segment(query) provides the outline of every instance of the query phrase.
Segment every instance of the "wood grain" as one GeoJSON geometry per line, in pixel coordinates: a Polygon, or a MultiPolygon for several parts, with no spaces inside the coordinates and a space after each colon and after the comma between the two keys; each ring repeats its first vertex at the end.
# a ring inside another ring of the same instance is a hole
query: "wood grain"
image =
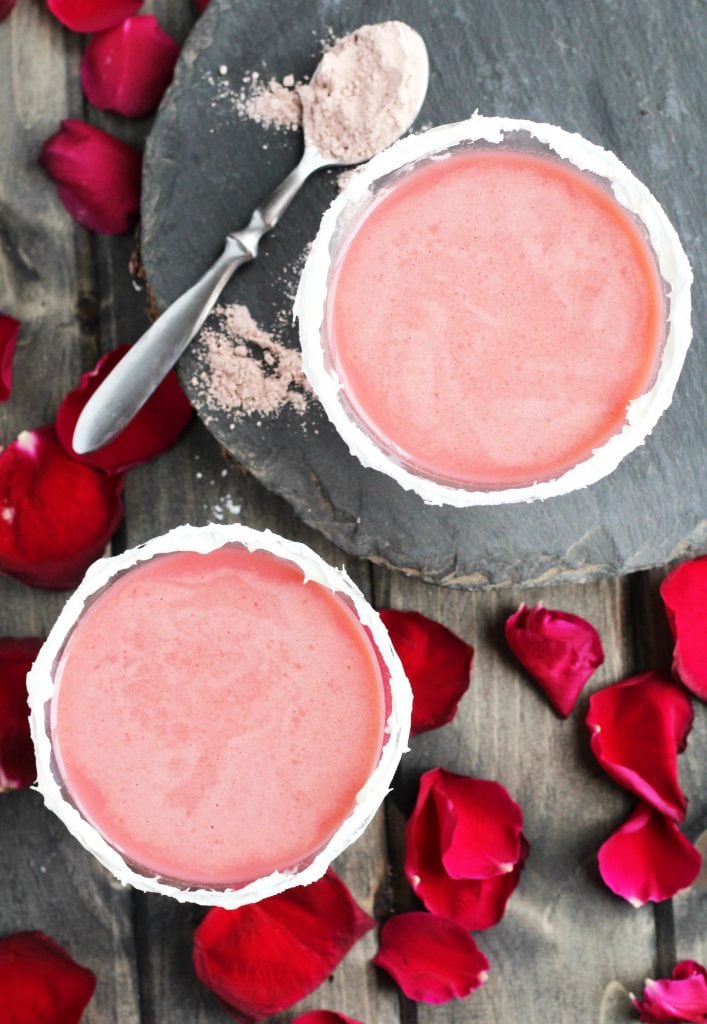
{"type": "MultiPolygon", "coordinates": [[[[0,106],[3,142],[0,148],[0,278],[2,285],[0,308],[24,321],[15,364],[15,386],[11,400],[0,407],[0,445],[10,442],[19,431],[51,421],[61,398],[76,380],[81,369],[96,359],[96,304],[89,236],[69,218],[47,178],[36,163],[42,142],[58,128],[61,118],[81,115],[82,101],[78,80],[81,37],[64,32],[40,3],[21,3],[0,29],[0,67],[3,77],[0,106]]],[[[46,811],[38,794],[27,791],[0,796],[0,932],[42,928],[99,977],[97,992],[84,1017],[86,1024],[136,1024],[139,1019],[136,964],[134,959],[130,896],[68,834],[61,823],[46,811]]],[[[66,595],[33,589],[0,577],[0,635],[43,635],[53,623],[66,595]]]]}
{"type": "MultiPolygon", "coordinates": [[[[589,689],[656,665],[669,666],[671,646],[657,591],[663,571],[579,586],[466,594],[429,586],[345,556],[297,519],[286,501],[272,495],[222,452],[200,424],[195,422],[169,454],[127,475],[125,525],[113,541],[115,551],[184,522],[240,521],[309,543],[332,563],[343,564],[377,606],[413,607],[445,623],[477,646],[472,685],[452,726],[416,739],[401,769],[392,798],[362,839],[335,864],[361,904],[380,919],[416,904],[402,875],[403,832],[421,771],[436,764],[501,780],[522,803],[533,852],[501,926],[476,937],[493,964],[488,985],[468,1001],[434,1009],[409,1003],[369,962],[377,943],[373,932],[358,944],[329,981],[300,1007],[336,1008],[369,1024],[482,1024],[547,1024],[625,1024],[632,1019],[624,989],[637,989],[645,975],[669,971],[677,957],[707,959],[702,910],[707,879],[669,904],[634,911],[603,889],[593,859],[598,845],[623,818],[632,801],[600,772],[590,755],[583,720],[586,696],[568,722],[560,722],[504,648],[501,623],[522,598],[583,614],[598,626],[608,657],[589,689]]],[[[0,121],[4,133],[0,153],[0,308],[24,319],[13,398],[0,407],[0,444],[12,439],[20,429],[50,420],[61,397],[99,352],[137,336],[146,326],[144,295],[135,295],[126,267],[134,238],[94,239],[73,224],[34,162],[41,143],[65,116],[83,116],[139,145],[149,125],[85,110],[78,85],[79,38],[63,31],[38,2],[21,2],[0,31],[0,121]]],[[[42,927],[98,975],[98,990],[84,1018],[86,1024],[217,1024],[228,1019],[214,997],[195,980],[191,963],[191,936],[204,911],[120,888],[71,838],[32,791],[0,795],[0,933],[42,927]]],[[[46,634],[66,597],[0,578],[0,635],[46,634]]],[[[695,841],[707,828],[703,779],[707,737],[707,712],[697,701],[695,726],[679,768],[690,802],[686,833],[695,841]]],[[[497,67],[513,36],[500,4],[500,33],[478,75],[508,100],[513,88],[497,67]]],[[[190,1],[155,0],[143,9],[157,12],[167,28],[181,39],[192,17],[190,1]]],[[[647,57],[661,43],[652,14],[637,44],[647,57]]],[[[661,94],[670,99],[672,69],[656,68],[661,94]]],[[[657,182],[668,182],[671,169],[656,155],[657,182]]],[[[567,18],[557,14],[556,38],[568,38],[567,18]]],[[[690,2],[674,17],[689,18],[696,6],[690,2]]],[[[682,223],[690,239],[698,228],[682,223]]],[[[402,524],[391,510],[392,529],[402,524]]],[[[291,1021],[294,1009],[277,1020],[291,1021]]]]}

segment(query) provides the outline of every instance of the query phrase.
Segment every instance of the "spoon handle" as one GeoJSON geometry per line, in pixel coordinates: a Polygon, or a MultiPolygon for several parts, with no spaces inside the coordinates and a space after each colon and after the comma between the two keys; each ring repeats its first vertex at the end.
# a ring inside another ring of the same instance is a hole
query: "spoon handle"
{"type": "Polygon", "coordinates": [[[128,424],[142,407],[177,361],[204,322],[225,285],[239,266],[255,257],[261,237],[274,227],[306,179],[326,163],[314,149],[306,147],[299,163],[277,188],[254,212],[248,225],[243,229],[227,236],[223,253],[196,283],[171,304],[134,345],[100,385],[81,412],[75,428],[72,443],[77,454],[92,452],[113,440],[128,424]]]}

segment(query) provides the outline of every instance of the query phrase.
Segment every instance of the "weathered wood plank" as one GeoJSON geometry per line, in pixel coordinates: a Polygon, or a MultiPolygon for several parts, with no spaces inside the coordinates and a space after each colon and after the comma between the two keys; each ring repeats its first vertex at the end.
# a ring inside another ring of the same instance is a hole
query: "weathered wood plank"
{"type": "MultiPolygon", "coordinates": [[[[77,378],[81,368],[95,358],[95,307],[88,236],[66,214],[53,187],[36,163],[42,141],[56,130],[62,117],[81,115],[81,97],[77,73],[81,38],[64,32],[42,4],[20,4],[0,29],[0,67],[4,72],[0,106],[3,141],[0,150],[0,282],[0,308],[24,321],[15,364],[15,386],[11,400],[0,407],[0,445],[9,442],[20,430],[51,421],[61,398],[77,378]]],[[[86,1024],[131,1024],[138,1021],[137,985],[132,945],[130,898],[44,808],[40,797],[30,791],[0,796],[0,933],[40,928],[62,943],[77,960],[93,969],[98,978],[97,991],[84,1018],[86,1024]]],[[[9,579],[0,579],[0,635],[46,634],[66,595],[32,589],[9,579]]]]}
{"type": "Polygon", "coordinates": [[[654,925],[651,907],[636,911],[607,891],[598,878],[594,856],[600,844],[626,815],[633,800],[602,773],[591,755],[584,721],[586,694],[569,720],[561,722],[509,653],[503,637],[503,621],[523,598],[574,612],[591,620],[602,635],[607,660],[587,687],[587,693],[633,671],[636,665],[631,628],[626,612],[626,582],[610,580],[591,585],[465,594],[446,591],[376,570],[374,591],[377,604],[416,609],[440,620],[476,646],[471,687],[453,724],[413,740],[411,755],[404,759],[392,800],[407,814],[414,802],[419,774],[435,765],[501,781],[522,805],[532,851],[520,883],[499,926],[475,936],[492,963],[489,981],[472,999],[443,1013],[420,1005],[418,1021],[522,1021],[526,1024],[546,1024],[547,1020],[609,1023],[631,1020],[630,1007],[617,982],[634,989],[654,963],[654,925]]]}
{"type": "MultiPolygon", "coordinates": [[[[670,908],[661,908],[656,914],[659,943],[654,972],[660,976],[668,975],[678,959],[694,959],[704,964],[707,960],[707,929],[705,925],[705,895],[707,891],[707,788],[705,784],[705,767],[707,763],[707,705],[693,698],[695,717],[686,752],[679,759],[680,784],[688,797],[688,812],[683,829],[690,840],[702,850],[704,864],[701,875],[693,886],[675,897],[670,908]]],[[[673,643],[659,592],[659,585],[673,566],[667,566],[638,575],[633,582],[631,598],[636,647],[639,652],[641,669],[657,667],[670,671],[673,643]]]]}

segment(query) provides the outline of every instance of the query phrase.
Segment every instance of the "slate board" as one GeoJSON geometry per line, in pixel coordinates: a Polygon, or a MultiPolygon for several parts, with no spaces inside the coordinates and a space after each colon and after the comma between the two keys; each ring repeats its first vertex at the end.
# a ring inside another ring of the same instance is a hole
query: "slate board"
{"type": "MultiPolygon", "coordinates": [[[[399,17],[421,31],[432,58],[429,91],[418,126],[463,119],[473,111],[554,122],[613,150],[654,191],[674,223],[693,263],[696,336],[672,405],[648,441],[605,480],[576,494],[527,505],[461,510],[428,507],[381,474],[363,469],[349,453],[314,399],[303,418],[287,407],[278,415],[237,420],[225,413],[207,424],[216,438],[267,487],[287,498],[302,518],[347,551],[448,586],[466,587],[588,579],[642,568],[703,549],[707,542],[704,373],[705,251],[699,244],[707,202],[702,141],[707,115],[707,7],[699,0],[670,3],[641,0],[463,0],[438,4],[407,0],[311,0],[283,6],[278,0],[213,0],[184,47],[173,84],[161,108],[146,151],[143,203],[143,256],[150,283],[160,305],[177,298],[220,252],[225,233],[243,225],[252,209],[295,163],[302,143],[297,133],[277,133],[238,117],[224,91],[239,87],[242,75],[255,69],[263,76],[308,75],[315,68],[323,39],[344,34],[363,23],[399,17]]],[[[253,263],[238,273],[224,292],[224,302],[245,302],[258,322],[270,330],[286,313],[306,245],[315,235],[320,216],[337,191],[336,175],[330,171],[311,180],[253,263]]],[[[190,380],[199,364],[198,338],[181,362],[181,376],[199,413],[207,412],[190,380]]],[[[297,348],[296,329],[288,327],[284,343],[297,348]]]]}

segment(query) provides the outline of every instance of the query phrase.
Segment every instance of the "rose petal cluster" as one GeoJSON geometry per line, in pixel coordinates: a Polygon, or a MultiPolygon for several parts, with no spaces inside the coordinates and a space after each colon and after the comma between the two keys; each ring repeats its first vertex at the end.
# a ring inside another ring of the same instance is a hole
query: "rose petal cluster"
{"type": "Polygon", "coordinates": [[[436,767],[422,775],[416,804],[407,826],[404,870],[413,890],[429,911],[449,919],[469,930],[482,930],[496,925],[503,915],[507,901],[518,884],[529,846],[522,832],[522,810],[499,783],[466,777],[436,767]]]}
{"type": "Polygon", "coordinates": [[[460,700],[468,688],[474,651],[472,647],[444,626],[417,612],[382,609],[379,614],[390,635],[392,643],[400,659],[412,689],[413,700],[411,736],[448,724],[454,718],[460,700]]]}
{"type": "Polygon", "coordinates": [[[660,591],[674,640],[673,671],[679,680],[700,699],[707,700],[707,555],[679,566],[668,575],[661,585],[660,591]]]}
{"type": "Polygon", "coordinates": [[[26,676],[42,644],[41,638],[0,638],[0,792],[30,786],[36,778],[34,751],[29,728],[29,711],[27,697],[26,676]]]}
{"type": "Polygon", "coordinates": [[[179,382],[176,372],[171,371],[131,422],[114,440],[95,452],[79,455],[74,450],[72,444],[74,430],[80,414],[88,401],[103,381],[130,349],[130,345],[122,345],[101,358],[93,369],[82,374],[77,388],[68,393],[60,405],[57,413],[56,426],[58,436],[68,454],[77,461],[100,468],[111,474],[119,474],[156,456],[171,447],[192,418],[193,410],[179,382]]]}
{"type": "Polygon", "coordinates": [[[651,671],[621,681],[595,693],[590,699],[587,721],[591,734],[591,747],[601,766],[614,780],[639,797],[638,804],[625,822],[601,847],[598,856],[600,874],[610,889],[636,906],[667,899],[692,884],[700,869],[701,859],[699,852],[680,831],[677,824],[685,818],[687,802],[678,779],[677,755],[684,749],[693,719],[692,705],[684,690],[663,673],[651,671]]]}
{"type": "Polygon", "coordinates": [[[707,1024],[707,971],[703,965],[691,960],[685,960],[676,964],[669,979],[646,980],[642,999],[631,994],[631,1000],[641,1020],[645,1024],[657,1024],[657,1022],[681,1022],[689,1024],[707,1024]]]}
{"type": "Polygon", "coordinates": [[[78,1024],[87,1005],[93,996],[96,980],[92,971],[74,961],[64,949],[41,931],[24,931],[0,938],[0,1019],[9,1022],[33,1022],[50,1024],[78,1024]]]}
{"type": "Polygon", "coordinates": [[[85,33],[98,32],[116,25],[125,19],[137,14],[144,0],[47,0],[48,9],[65,27],[76,32],[85,33]]]}
{"type": "Polygon", "coordinates": [[[392,916],[381,929],[380,946],[373,963],[390,974],[407,997],[413,1000],[436,1004],[441,1004],[455,998],[465,998],[482,985],[488,978],[489,962],[463,927],[453,921],[431,913],[411,912],[392,916]]]}
{"type": "Polygon", "coordinates": [[[330,869],[324,877],[310,885],[294,888],[260,902],[232,910],[212,908],[195,932],[193,953],[196,972],[201,981],[216,993],[237,1021],[255,1022],[287,1009],[322,984],[355,943],[374,926],[374,920],[357,905],[343,881],[330,869]]]}
{"type": "Polygon", "coordinates": [[[135,222],[139,211],[140,198],[142,155],[138,150],[112,135],[80,120],[68,119],[61,122],[60,130],[48,139],[42,147],[39,162],[57,186],[59,197],[71,216],[85,227],[109,235],[125,233],[135,222]]]}
{"type": "Polygon", "coordinates": [[[112,477],[95,468],[76,461],[66,454],[52,425],[25,432],[0,453],[0,572],[32,585],[54,589],[66,589],[77,585],[89,564],[101,555],[123,516],[122,476],[112,477]]]}
{"type": "Polygon", "coordinates": [[[560,716],[567,717],[573,709],[584,685],[605,659],[600,638],[595,628],[583,618],[570,613],[545,608],[540,603],[531,608],[522,603],[518,610],[508,618],[505,624],[505,634],[508,645],[526,670],[540,686],[560,716]]]}
{"type": "Polygon", "coordinates": [[[125,19],[122,23],[93,36],[84,51],[80,72],[82,86],[89,101],[98,109],[113,111],[129,117],[145,116],[156,108],[171,79],[180,48],[176,41],[162,29],[156,17],[145,15],[125,19]]]}
{"type": "Polygon", "coordinates": [[[4,402],[10,397],[12,386],[12,379],[13,361],[21,326],[20,322],[13,317],[0,313],[0,402],[4,402]]]}

